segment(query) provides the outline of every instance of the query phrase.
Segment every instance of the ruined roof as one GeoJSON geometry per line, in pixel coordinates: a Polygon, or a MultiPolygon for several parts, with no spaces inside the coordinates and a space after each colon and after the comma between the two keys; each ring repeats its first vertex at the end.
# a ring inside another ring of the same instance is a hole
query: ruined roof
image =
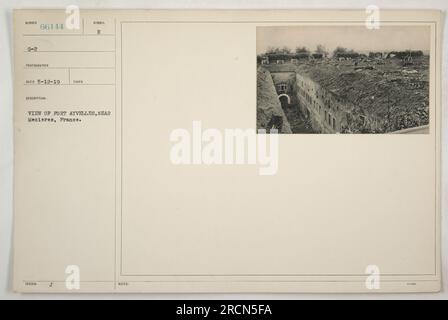
{"type": "Polygon", "coordinates": [[[334,94],[342,102],[346,101],[361,109],[364,113],[373,115],[384,116],[393,108],[394,113],[423,112],[429,108],[428,57],[424,57],[412,65],[403,67],[400,60],[394,59],[385,60],[381,63],[369,62],[364,64],[360,62],[356,67],[353,61],[342,63],[333,61],[323,64],[303,64],[297,67],[297,72],[302,75],[308,77],[316,82],[321,86],[334,94]]]}

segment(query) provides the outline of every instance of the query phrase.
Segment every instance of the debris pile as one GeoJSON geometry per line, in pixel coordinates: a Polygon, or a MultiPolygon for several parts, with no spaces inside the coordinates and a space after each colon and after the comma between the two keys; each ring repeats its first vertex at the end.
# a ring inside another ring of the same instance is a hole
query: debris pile
{"type": "Polygon", "coordinates": [[[347,122],[344,129],[348,132],[389,132],[407,128],[425,125],[429,124],[429,79],[428,75],[429,57],[425,56],[414,60],[413,66],[403,67],[399,59],[389,59],[383,64],[373,67],[371,63],[359,61],[355,65],[344,63],[332,63],[316,65],[310,64],[302,64],[296,67],[296,71],[312,80],[332,94],[334,98],[343,106],[347,115],[347,122]]]}

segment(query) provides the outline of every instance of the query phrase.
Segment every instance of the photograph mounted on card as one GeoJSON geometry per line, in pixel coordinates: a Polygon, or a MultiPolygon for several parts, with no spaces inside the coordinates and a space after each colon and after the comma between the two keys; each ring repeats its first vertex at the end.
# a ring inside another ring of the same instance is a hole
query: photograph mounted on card
{"type": "Polygon", "coordinates": [[[67,10],[29,10],[14,10],[15,75],[14,264],[14,290],[21,292],[425,292],[440,290],[441,38],[441,13],[436,11],[281,11],[67,10]]]}

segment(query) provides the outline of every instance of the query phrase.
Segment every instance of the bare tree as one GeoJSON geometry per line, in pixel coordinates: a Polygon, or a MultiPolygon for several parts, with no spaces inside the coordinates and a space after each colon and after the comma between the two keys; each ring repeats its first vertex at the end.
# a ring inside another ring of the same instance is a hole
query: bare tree
{"type": "Polygon", "coordinates": [[[316,53],[321,54],[322,54],[323,57],[327,57],[328,56],[328,52],[326,48],[322,44],[318,44],[320,45],[317,45],[316,49],[316,53]]]}
{"type": "Polygon", "coordinates": [[[289,54],[291,53],[291,49],[289,47],[285,46],[281,49],[281,52],[285,54],[289,54]]]}
{"type": "Polygon", "coordinates": [[[307,48],[303,46],[304,47],[298,47],[295,49],[295,53],[297,54],[301,54],[305,53],[309,54],[309,50],[307,48]]]}

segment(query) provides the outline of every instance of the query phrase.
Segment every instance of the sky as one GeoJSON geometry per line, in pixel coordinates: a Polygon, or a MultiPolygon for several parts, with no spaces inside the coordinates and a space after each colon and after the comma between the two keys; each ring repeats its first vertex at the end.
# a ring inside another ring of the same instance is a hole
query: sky
{"type": "Polygon", "coordinates": [[[257,54],[264,53],[268,47],[280,47],[287,46],[293,50],[299,46],[305,46],[313,52],[318,44],[323,44],[330,53],[338,46],[340,46],[360,52],[372,51],[413,50],[421,50],[428,53],[430,49],[430,26],[382,26],[378,29],[371,30],[363,26],[288,26],[284,27],[270,26],[268,27],[257,27],[257,54]]]}

